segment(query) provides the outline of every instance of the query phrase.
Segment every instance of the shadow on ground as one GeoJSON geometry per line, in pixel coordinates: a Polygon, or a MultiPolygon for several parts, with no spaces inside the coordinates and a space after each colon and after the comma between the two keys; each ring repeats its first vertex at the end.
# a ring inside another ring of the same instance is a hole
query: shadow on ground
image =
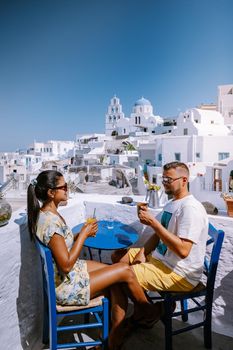
{"type": "MultiPolygon", "coordinates": [[[[138,329],[129,336],[125,341],[121,349],[122,350],[165,350],[164,333],[164,327],[162,322],[158,322],[152,329],[148,330],[142,329],[138,329]]],[[[205,349],[203,341],[203,332],[202,327],[173,337],[173,350],[187,350],[185,349],[194,350],[203,350],[205,349]]],[[[224,336],[213,332],[213,345],[212,350],[232,350],[233,339],[230,337],[224,336]]],[[[179,325],[182,321],[176,321],[175,319],[174,323],[175,327],[179,325]]]]}
{"type": "MultiPolygon", "coordinates": [[[[152,329],[148,330],[138,328],[133,331],[125,340],[122,346],[118,350],[165,350],[164,333],[164,327],[162,322],[158,322],[152,329]]],[[[199,328],[173,337],[173,350],[205,350],[203,339],[203,332],[202,328],[199,328]]],[[[212,350],[232,350],[233,339],[229,337],[212,332],[213,339],[213,345],[212,350]]],[[[95,339],[98,337],[96,331],[89,330],[87,331],[82,331],[82,333],[70,334],[63,335],[60,339],[61,342],[68,341],[77,341],[77,342],[85,340],[85,341],[95,339]]],[[[182,321],[174,320],[174,327],[178,328],[182,321]]],[[[83,347],[79,350],[84,350],[91,349],[90,347],[83,347]]],[[[64,319],[66,325],[69,321],[64,319]]],[[[47,350],[47,347],[43,348],[47,350]]]]}

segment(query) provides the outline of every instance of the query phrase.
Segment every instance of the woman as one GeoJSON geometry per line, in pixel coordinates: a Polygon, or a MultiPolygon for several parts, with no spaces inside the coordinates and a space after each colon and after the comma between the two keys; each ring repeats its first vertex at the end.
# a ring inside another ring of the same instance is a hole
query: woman
{"type": "Polygon", "coordinates": [[[57,303],[64,305],[87,305],[90,299],[95,297],[106,289],[110,287],[112,314],[112,326],[109,338],[109,349],[117,349],[122,341],[125,328],[122,324],[125,317],[127,306],[127,295],[123,292],[127,289],[127,293],[135,303],[134,314],[134,320],[139,323],[148,324],[152,324],[157,321],[156,310],[156,306],[151,306],[130,267],[124,263],[119,263],[112,265],[107,265],[94,261],[79,259],[82,248],[86,238],[95,236],[98,228],[96,221],[84,224],[78,235],[74,236],[66,224],[64,219],[57,210],[59,203],[67,200],[67,185],[62,174],[56,171],[50,170],[41,172],[35,180],[28,186],[28,226],[32,239],[36,236],[46,245],[51,249],[54,260],[56,293],[57,303]],[[127,288],[122,288],[124,284],[127,288]]]}

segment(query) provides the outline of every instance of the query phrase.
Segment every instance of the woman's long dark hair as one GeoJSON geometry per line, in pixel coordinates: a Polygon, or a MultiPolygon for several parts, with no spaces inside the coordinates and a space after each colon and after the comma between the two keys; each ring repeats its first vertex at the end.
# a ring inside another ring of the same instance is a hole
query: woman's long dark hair
{"type": "Polygon", "coordinates": [[[28,227],[32,240],[36,233],[36,227],[38,219],[40,208],[40,202],[44,203],[48,198],[48,190],[57,187],[58,179],[63,176],[60,172],[52,170],[48,170],[40,173],[34,181],[28,186],[27,195],[27,205],[28,223],[28,227]]]}

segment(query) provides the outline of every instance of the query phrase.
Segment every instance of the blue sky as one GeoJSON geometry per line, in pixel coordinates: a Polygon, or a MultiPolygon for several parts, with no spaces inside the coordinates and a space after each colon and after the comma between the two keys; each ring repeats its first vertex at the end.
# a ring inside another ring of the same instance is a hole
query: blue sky
{"type": "Polygon", "coordinates": [[[0,151],[11,151],[28,146],[32,141],[63,140],[73,140],[76,134],[94,132],[104,132],[105,115],[111,97],[115,94],[120,98],[126,116],[130,115],[134,102],[142,96],[150,100],[154,107],[155,113],[162,116],[176,116],[178,112],[202,103],[217,102],[217,85],[233,83],[233,68],[232,64],[233,50],[232,38],[233,28],[233,1],[229,0],[37,0],[0,0],[0,116],[1,124],[0,151]]]}

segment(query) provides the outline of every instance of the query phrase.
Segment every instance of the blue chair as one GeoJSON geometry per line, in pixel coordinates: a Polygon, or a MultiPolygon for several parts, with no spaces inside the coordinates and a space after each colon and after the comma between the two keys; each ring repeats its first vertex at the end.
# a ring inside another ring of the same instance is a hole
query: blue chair
{"type": "Polygon", "coordinates": [[[211,349],[212,347],[212,308],[214,289],[215,280],[219,258],[224,237],[224,232],[221,230],[216,230],[212,224],[209,224],[209,229],[208,233],[210,237],[207,242],[207,251],[204,263],[204,273],[206,281],[204,283],[200,282],[191,292],[160,292],[160,297],[150,297],[151,301],[162,298],[164,302],[164,315],[162,320],[165,327],[165,350],[172,350],[172,336],[203,326],[204,334],[204,344],[206,348],[211,349]],[[188,321],[188,314],[196,312],[202,310],[203,312],[203,321],[174,330],[172,328],[172,320],[174,317],[181,316],[184,322],[188,321]],[[180,311],[175,312],[174,305],[176,302],[180,302],[181,307],[180,311]],[[188,300],[192,300],[194,304],[189,307],[188,304],[188,300]]]}
{"type": "Polygon", "coordinates": [[[104,350],[107,346],[109,323],[109,306],[108,299],[101,296],[91,300],[87,306],[62,306],[56,304],[56,300],[54,278],[54,270],[52,260],[52,255],[50,249],[43,244],[36,238],[36,246],[40,255],[42,266],[44,300],[43,331],[43,343],[50,345],[50,350],[53,350],[69,348],[80,348],[86,346],[95,346],[99,345],[104,350]],[[99,338],[94,341],[83,341],[82,338],[80,342],[58,343],[58,334],[61,339],[60,333],[64,332],[62,340],[67,337],[67,332],[75,333],[84,329],[95,329],[93,328],[99,329],[99,338]],[[72,318],[72,324],[71,322],[62,322],[68,318],[66,317],[72,318]],[[83,315],[84,322],[80,324],[80,315],[83,315]],[[90,322],[90,315],[94,318],[94,322],[90,322]]]}

